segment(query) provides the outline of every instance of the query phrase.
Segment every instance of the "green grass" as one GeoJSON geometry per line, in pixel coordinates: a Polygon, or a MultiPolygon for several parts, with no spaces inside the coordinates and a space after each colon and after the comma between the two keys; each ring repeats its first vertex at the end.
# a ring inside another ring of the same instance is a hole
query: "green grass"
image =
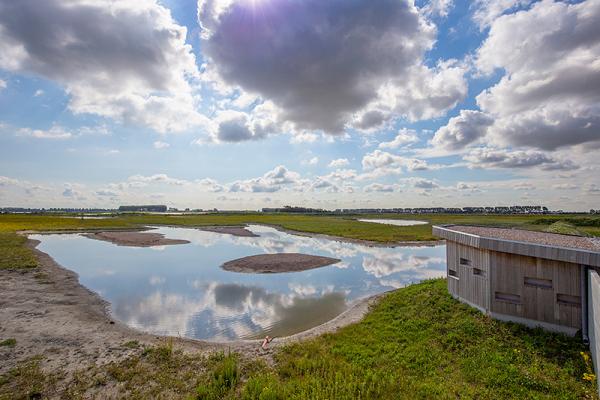
{"type": "Polygon", "coordinates": [[[431,233],[431,226],[435,224],[468,224],[510,227],[541,231],[557,229],[562,233],[581,234],[592,236],[600,236],[600,217],[578,216],[492,215],[468,215],[438,214],[418,215],[388,214],[344,216],[325,216],[313,215],[244,213],[245,214],[217,214],[170,216],[165,215],[129,214],[107,219],[80,219],[49,215],[0,215],[0,269],[30,268],[38,265],[30,249],[24,247],[25,238],[15,233],[22,230],[39,231],[51,231],[97,229],[125,229],[138,228],[149,225],[167,225],[195,227],[215,225],[239,225],[255,223],[273,225],[299,232],[323,234],[351,239],[360,239],[384,243],[402,241],[427,241],[436,239],[431,233]],[[380,218],[424,220],[430,224],[402,227],[356,221],[357,218],[380,218]]]}
{"type": "MultiPolygon", "coordinates": [[[[275,352],[275,365],[220,352],[209,356],[181,353],[167,340],[161,345],[143,350],[127,360],[81,371],[62,395],[68,398],[81,398],[92,393],[101,394],[104,387],[119,387],[124,398],[236,399],[469,399],[597,399],[595,379],[584,380],[592,365],[580,354],[587,349],[580,339],[496,321],[453,299],[446,291],[446,280],[431,280],[390,293],[359,323],[309,341],[288,345],[275,352]]],[[[0,388],[11,388],[16,394],[26,394],[32,383],[21,378],[16,385],[13,373],[0,388]]],[[[52,377],[36,377],[48,387],[44,394],[53,394],[52,377]]]]}
{"type": "Polygon", "coordinates": [[[0,347],[13,347],[17,344],[16,339],[12,338],[8,338],[0,341],[0,347]]]}

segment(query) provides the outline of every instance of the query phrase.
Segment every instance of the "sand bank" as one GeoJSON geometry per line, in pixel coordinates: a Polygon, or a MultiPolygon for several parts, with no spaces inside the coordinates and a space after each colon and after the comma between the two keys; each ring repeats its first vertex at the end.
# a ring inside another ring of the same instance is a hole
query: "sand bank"
{"type": "Polygon", "coordinates": [[[334,258],[295,253],[277,253],[275,254],[264,254],[245,257],[227,262],[221,267],[228,271],[244,273],[268,273],[297,272],[322,267],[342,261],[334,258]]]}
{"type": "Polygon", "coordinates": [[[110,242],[120,246],[145,247],[169,245],[186,244],[191,242],[186,240],[172,239],[165,238],[163,234],[152,232],[126,231],[107,231],[103,232],[87,233],[83,235],[92,239],[110,242]]]}

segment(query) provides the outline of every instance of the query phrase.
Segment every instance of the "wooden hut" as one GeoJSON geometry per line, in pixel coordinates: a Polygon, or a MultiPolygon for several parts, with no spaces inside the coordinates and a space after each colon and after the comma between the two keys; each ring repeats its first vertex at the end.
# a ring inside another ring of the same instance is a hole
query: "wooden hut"
{"type": "Polygon", "coordinates": [[[535,326],[572,335],[581,329],[584,339],[587,340],[587,290],[588,268],[600,270],[600,241],[596,239],[513,229],[450,225],[433,227],[433,234],[445,239],[447,243],[447,262],[448,290],[456,298],[497,319],[517,322],[530,326],[535,326]]]}

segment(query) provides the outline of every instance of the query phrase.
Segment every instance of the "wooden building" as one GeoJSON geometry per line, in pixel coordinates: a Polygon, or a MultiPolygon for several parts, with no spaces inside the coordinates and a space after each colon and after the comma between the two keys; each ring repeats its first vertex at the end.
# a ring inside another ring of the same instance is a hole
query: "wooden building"
{"type": "Polygon", "coordinates": [[[451,225],[451,226],[433,226],[433,234],[447,240],[447,260],[448,290],[456,298],[497,319],[517,322],[530,326],[535,326],[572,335],[581,329],[584,339],[587,340],[587,289],[588,269],[600,270],[600,243],[597,239],[511,229],[451,225]]]}

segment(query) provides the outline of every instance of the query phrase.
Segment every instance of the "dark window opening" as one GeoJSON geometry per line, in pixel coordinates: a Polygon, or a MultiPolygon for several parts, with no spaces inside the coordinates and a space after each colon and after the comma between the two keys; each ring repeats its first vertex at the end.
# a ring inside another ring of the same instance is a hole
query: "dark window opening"
{"type": "Polygon", "coordinates": [[[467,259],[461,257],[459,260],[460,265],[464,265],[469,266],[471,265],[471,261],[467,259]]]}
{"type": "Polygon", "coordinates": [[[457,274],[458,273],[454,270],[449,269],[448,271],[448,275],[453,277],[458,278],[457,274]]]}
{"type": "Polygon", "coordinates": [[[562,294],[558,293],[556,297],[557,297],[557,301],[559,304],[572,306],[579,307],[581,306],[581,300],[580,296],[575,296],[566,294],[562,294]]]}
{"type": "Polygon", "coordinates": [[[528,286],[536,287],[544,289],[552,289],[553,287],[552,280],[550,279],[544,279],[528,277],[524,277],[524,283],[527,287],[528,286]]]}
{"type": "Polygon", "coordinates": [[[478,268],[473,268],[473,275],[479,276],[483,276],[484,275],[484,271],[478,268]]]}
{"type": "Polygon", "coordinates": [[[499,292],[495,292],[495,300],[507,302],[513,304],[521,304],[521,302],[520,295],[507,293],[499,292]]]}

